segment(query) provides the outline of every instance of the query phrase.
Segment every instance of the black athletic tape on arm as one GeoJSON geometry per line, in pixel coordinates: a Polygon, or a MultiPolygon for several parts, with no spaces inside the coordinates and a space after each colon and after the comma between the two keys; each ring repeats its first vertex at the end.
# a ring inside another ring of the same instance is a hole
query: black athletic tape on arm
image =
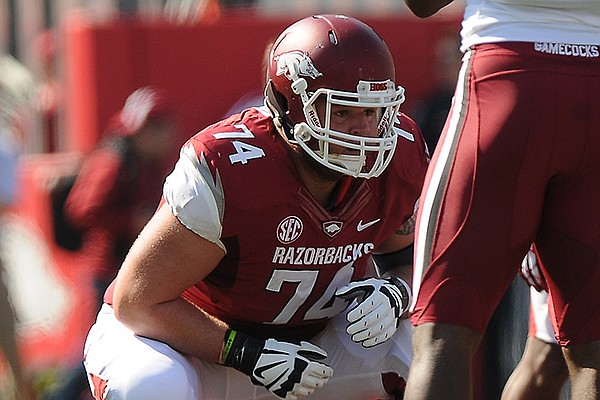
{"type": "Polygon", "coordinates": [[[264,341],[254,338],[243,333],[229,328],[225,333],[223,347],[220,358],[222,365],[232,367],[250,376],[251,376],[257,361],[264,346],[264,341]]]}
{"type": "Polygon", "coordinates": [[[402,249],[394,252],[381,254],[373,254],[373,259],[376,265],[378,271],[380,275],[382,275],[387,272],[399,266],[404,265],[413,265],[414,243],[402,249]]]}
{"type": "Polygon", "coordinates": [[[399,290],[401,294],[401,300],[402,304],[401,305],[403,311],[407,310],[411,300],[411,293],[409,285],[403,280],[394,276],[390,276],[387,280],[396,286],[399,290]]]}

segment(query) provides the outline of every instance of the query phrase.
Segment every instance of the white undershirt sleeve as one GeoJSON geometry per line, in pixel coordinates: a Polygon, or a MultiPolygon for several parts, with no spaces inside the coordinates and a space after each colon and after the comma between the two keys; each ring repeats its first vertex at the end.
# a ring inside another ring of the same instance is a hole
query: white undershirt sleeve
{"type": "Polygon", "coordinates": [[[224,207],[224,195],[222,185],[218,173],[213,177],[203,153],[199,160],[193,147],[188,144],[182,148],[179,158],[172,173],[166,179],[163,189],[163,195],[172,212],[180,221],[183,225],[200,236],[214,243],[226,251],[224,244],[220,240],[224,207]]]}

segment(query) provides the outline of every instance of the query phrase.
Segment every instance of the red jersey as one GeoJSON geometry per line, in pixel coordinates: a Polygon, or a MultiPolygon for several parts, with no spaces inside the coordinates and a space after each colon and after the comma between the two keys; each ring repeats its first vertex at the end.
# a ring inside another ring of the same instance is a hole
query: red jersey
{"type": "Polygon", "coordinates": [[[396,128],[400,135],[393,161],[379,177],[368,179],[351,179],[351,185],[346,195],[334,209],[326,209],[310,194],[297,173],[289,153],[289,148],[276,131],[271,118],[264,109],[251,108],[205,129],[190,139],[182,149],[180,162],[190,164],[188,159],[193,159],[195,168],[184,172],[177,166],[165,184],[166,201],[171,207],[194,208],[192,197],[207,197],[206,192],[212,190],[211,200],[199,203],[219,204],[212,216],[207,212],[195,210],[175,213],[184,225],[224,248],[227,253],[211,274],[184,293],[184,298],[234,327],[259,337],[292,338],[307,338],[320,331],[328,319],[346,308],[347,302],[333,296],[338,287],[365,276],[368,256],[380,244],[396,232],[413,213],[422,185],[428,162],[427,151],[420,133],[413,121],[402,115],[396,128]],[[176,186],[190,185],[203,180],[207,182],[202,189],[189,191],[176,186]]]}

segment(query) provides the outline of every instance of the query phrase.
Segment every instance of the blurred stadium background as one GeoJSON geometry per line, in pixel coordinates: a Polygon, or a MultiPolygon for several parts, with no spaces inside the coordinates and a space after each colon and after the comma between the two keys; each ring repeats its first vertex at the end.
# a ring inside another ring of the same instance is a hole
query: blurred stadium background
{"type": "MultiPolygon", "coordinates": [[[[98,142],[111,117],[131,91],[143,85],[157,85],[170,94],[181,117],[181,136],[172,139],[181,142],[205,126],[221,118],[240,97],[260,90],[263,81],[261,63],[265,45],[292,21],[312,13],[343,13],[360,18],[374,27],[389,44],[397,63],[397,81],[407,89],[407,100],[402,109],[410,115],[413,107],[434,88],[436,68],[434,53],[435,44],[449,35],[458,35],[462,7],[461,0],[430,20],[419,20],[409,14],[402,0],[203,0],[0,0],[0,122],[10,124],[18,133],[23,149],[19,170],[17,204],[1,226],[5,233],[0,248],[6,268],[5,277],[17,316],[19,341],[27,369],[40,395],[60,381],[64,367],[80,358],[84,337],[94,318],[89,275],[75,253],[58,248],[52,241],[48,189],[59,177],[72,172],[82,155],[98,142]]],[[[525,285],[517,278],[493,319],[476,361],[479,365],[475,399],[497,399],[506,379],[520,357],[527,332],[528,298],[525,285]]],[[[1,387],[8,380],[3,367],[0,371],[0,398],[4,399],[1,387]]]]}

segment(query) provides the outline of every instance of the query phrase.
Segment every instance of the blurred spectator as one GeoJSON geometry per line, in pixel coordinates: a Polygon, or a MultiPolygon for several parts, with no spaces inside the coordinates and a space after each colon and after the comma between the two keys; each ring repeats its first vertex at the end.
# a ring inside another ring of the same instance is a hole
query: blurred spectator
{"type": "Polygon", "coordinates": [[[195,23],[200,22],[207,23],[211,23],[219,19],[221,15],[221,8],[219,0],[200,0],[196,1],[192,0],[167,0],[165,4],[165,14],[170,21],[177,23],[195,23]]]}
{"type": "MultiPolygon", "coordinates": [[[[128,97],[122,110],[115,116],[106,136],[96,149],[85,157],[78,175],[65,203],[65,213],[73,225],[84,231],[82,249],[85,267],[92,275],[97,297],[95,302],[99,307],[105,289],[114,277],[129,248],[158,205],[162,191],[162,183],[176,159],[178,144],[176,140],[176,115],[165,95],[155,88],[145,87],[135,91],[128,97]]],[[[49,394],[46,399],[72,400],[81,398],[82,393],[89,391],[86,375],[82,366],[79,362],[57,392],[49,394]]]]}
{"type": "Polygon", "coordinates": [[[462,55],[459,49],[460,43],[460,37],[456,34],[448,34],[439,40],[433,50],[432,60],[434,68],[434,74],[435,83],[432,90],[419,102],[415,106],[412,114],[415,120],[421,129],[431,154],[432,154],[436,146],[451,105],[462,55]]]}
{"type": "Polygon", "coordinates": [[[4,55],[0,54],[0,123],[6,131],[6,128],[14,140],[21,145],[27,143],[31,140],[30,135],[32,128],[31,124],[32,106],[35,91],[34,78],[32,72],[16,59],[10,55],[4,55]]]}
{"type": "MultiPolygon", "coordinates": [[[[12,68],[6,68],[7,65],[16,65],[14,58],[9,64],[5,63],[6,58],[2,58],[0,73],[3,77],[0,87],[0,107],[3,111],[0,115],[0,239],[3,240],[3,226],[5,214],[9,211],[12,206],[16,190],[16,171],[20,152],[19,139],[19,118],[22,101],[26,100],[19,95],[19,90],[13,90],[20,83],[13,80],[9,85],[6,80],[14,77],[12,68]]],[[[8,387],[0,390],[0,396],[4,399],[33,399],[33,394],[20,356],[16,328],[16,317],[10,299],[9,291],[5,281],[2,256],[0,252],[0,347],[3,357],[7,364],[10,377],[8,387]]]]}
{"type": "MultiPolygon", "coordinates": [[[[26,380],[22,362],[20,358],[17,342],[16,325],[16,318],[10,301],[8,289],[5,283],[3,261],[0,256],[0,345],[14,382],[13,387],[14,395],[25,392],[26,380]]],[[[0,176],[0,224],[4,224],[2,220],[5,214],[11,205],[15,189],[15,172],[18,158],[15,143],[9,131],[0,125],[0,169],[2,173],[0,176]]]]}

